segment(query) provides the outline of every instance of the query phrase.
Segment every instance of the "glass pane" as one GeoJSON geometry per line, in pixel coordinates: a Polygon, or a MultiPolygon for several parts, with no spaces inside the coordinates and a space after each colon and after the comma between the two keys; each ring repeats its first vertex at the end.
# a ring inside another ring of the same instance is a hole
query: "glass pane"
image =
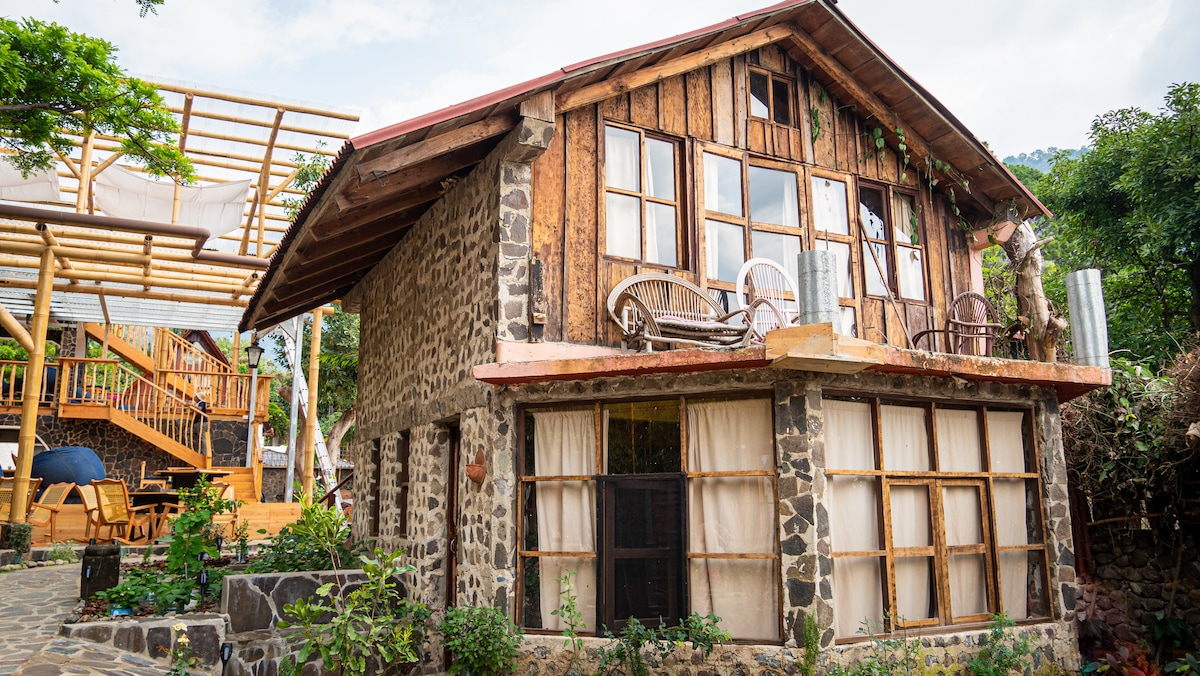
{"type": "Polygon", "coordinates": [[[859,214],[866,237],[882,240],[886,239],[883,203],[883,193],[879,190],[868,188],[861,188],[859,192],[859,214]]]}
{"type": "Polygon", "coordinates": [[[925,300],[923,250],[902,246],[898,246],[897,251],[897,273],[900,298],[921,301],[925,300]]]}
{"type": "Polygon", "coordinates": [[[772,402],[767,398],[743,399],[688,399],[687,415],[688,469],[694,472],[752,470],[773,470],[776,466],[774,446],[775,438],[772,402]]]}
{"type": "Polygon", "coordinates": [[[603,446],[606,450],[605,465],[607,474],[627,474],[673,472],[682,472],[679,406],[678,401],[669,400],[656,402],[631,402],[605,405],[602,410],[604,439],[603,446]]]}
{"type": "Polygon", "coordinates": [[[674,207],[648,201],[646,217],[646,261],[676,267],[678,263],[676,235],[677,231],[676,211],[674,207]]]}
{"type": "Polygon", "coordinates": [[[559,631],[565,628],[563,618],[553,615],[553,611],[559,607],[564,586],[559,580],[572,570],[573,592],[576,596],[576,606],[581,614],[586,633],[594,632],[596,613],[596,562],[595,558],[551,557],[538,558],[526,557],[522,559],[524,580],[523,617],[523,627],[559,631]]]}
{"type": "Polygon", "coordinates": [[[936,583],[934,579],[933,557],[896,557],[895,564],[897,607],[898,620],[905,621],[923,620],[937,617],[936,583]]]}
{"type": "Polygon", "coordinates": [[[777,262],[784,267],[793,280],[798,279],[798,255],[801,250],[801,240],[799,236],[763,231],[752,231],[752,256],[768,258],[777,262]]]}
{"type": "Polygon", "coordinates": [[[594,531],[595,515],[595,484],[591,481],[540,481],[533,484],[532,500],[533,506],[528,524],[534,531],[525,531],[531,536],[536,536],[536,540],[530,539],[526,548],[549,552],[592,552],[596,550],[594,531]]]}
{"type": "Polygon", "coordinates": [[[675,144],[651,138],[646,138],[645,143],[647,162],[647,192],[651,197],[674,201],[676,188],[675,175],[675,144]]]}
{"type": "Polygon", "coordinates": [[[776,79],[772,79],[772,93],[774,108],[774,121],[779,124],[791,125],[791,87],[787,82],[776,79]]]}
{"type": "Polygon", "coordinates": [[[529,410],[526,415],[526,459],[524,471],[527,476],[569,476],[592,475],[597,473],[595,457],[595,418],[593,406],[529,410]]]}
{"type": "Polygon", "coordinates": [[[640,192],[640,170],[639,135],[635,132],[615,127],[605,126],[605,154],[606,182],[608,186],[636,192],[640,192]]]}
{"type": "Polygon", "coordinates": [[[844,235],[849,235],[849,227],[846,203],[846,186],[844,182],[815,176],[811,178],[813,218],[815,230],[844,235]]]}
{"type": "Polygon", "coordinates": [[[873,428],[869,404],[864,402],[843,401],[830,399],[825,399],[822,403],[825,432],[825,446],[826,468],[831,469],[877,469],[873,444],[873,428]]]}
{"type": "Polygon", "coordinates": [[[606,254],[635,259],[641,259],[641,238],[640,217],[641,201],[635,197],[613,193],[606,193],[606,254]]]}
{"type": "Polygon", "coordinates": [[[816,248],[833,252],[837,259],[838,293],[840,298],[854,298],[854,289],[853,276],[851,272],[851,249],[849,243],[838,242],[825,239],[819,239],[816,244],[816,248]]]}
{"type": "Polygon", "coordinates": [[[750,113],[753,117],[764,118],[769,118],[769,107],[768,96],[769,80],[768,76],[762,73],[750,71],[750,113]]]}
{"type": "Polygon", "coordinates": [[[797,199],[796,176],[792,173],[761,167],[751,166],[748,171],[750,187],[751,220],[756,222],[795,227],[799,227],[799,211],[797,199]]]}
{"type": "Polygon", "coordinates": [[[1005,479],[995,479],[993,483],[993,492],[996,534],[996,541],[999,546],[1015,546],[1029,544],[1038,544],[1042,542],[1041,524],[1036,492],[1037,488],[1037,480],[1005,479]]]}
{"type": "Polygon", "coordinates": [[[829,477],[829,503],[830,535],[833,552],[847,552],[877,551],[883,549],[880,529],[879,482],[873,477],[833,475],[829,477]]]}
{"type": "Polygon", "coordinates": [[[705,615],[711,612],[721,618],[720,627],[730,633],[734,639],[756,639],[779,640],[778,587],[779,576],[775,573],[775,561],[768,560],[691,559],[689,565],[689,581],[690,611],[705,615]]]}
{"type": "Polygon", "coordinates": [[[893,225],[896,243],[920,244],[918,234],[918,220],[913,205],[913,197],[907,194],[893,192],[893,225]]]}
{"type": "Polygon", "coordinates": [[[982,450],[980,442],[978,414],[975,410],[959,410],[938,408],[935,413],[935,424],[938,442],[939,470],[945,472],[982,472],[982,450]]]}
{"type": "Polygon", "coordinates": [[[741,163],[733,159],[709,153],[704,153],[705,208],[708,210],[738,216],[743,214],[742,204],[741,163]]]}
{"type": "Polygon", "coordinates": [[[840,307],[840,328],[838,332],[843,335],[854,337],[858,337],[856,314],[855,308],[851,307],[840,307]]]}
{"type": "Polygon", "coordinates": [[[706,252],[707,274],[710,279],[731,282],[736,282],[738,272],[745,261],[743,227],[715,220],[706,220],[706,252]]]}
{"type": "Polygon", "coordinates": [[[986,415],[989,447],[992,469],[995,472],[1023,473],[1029,471],[1026,464],[1024,411],[993,411],[989,410],[986,415]]]}
{"type": "Polygon", "coordinates": [[[929,489],[925,485],[891,485],[889,490],[891,506],[893,531],[892,533],[893,547],[899,548],[933,546],[930,516],[929,489]]]}
{"type": "Polygon", "coordinates": [[[689,498],[689,551],[696,553],[774,553],[776,540],[774,483],[772,477],[713,477],[688,480],[689,498]]]}
{"type": "Polygon", "coordinates": [[[682,514],[685,502],[682,483],[673,477],[613,478],[605,481],[603,492],[606,515],[613,519],[605,524],[605,554],[611,558],[613,586],[605,592],[605,624],[609,627],[618,626],[631,615],[649,626],[657,626],[660,618],[671,624],[685,615],[684,598],[686,555],[682,514]]]}
{"type": "Polygon", "coordinates": [[[832,580],[836,631],[837,637],[850,637],[865,635],[868,631],[876,635],[883,630],[883,599],[881,565],[883,560],[873,557],[834,559],[832,567],[832,580]]]}
{"type": "Polygon", "coordinates": [[[888,274],[888,263],[886,245],[882,243],[869,243],[865,241],[862,244],[862,258],[866,283],[865,287],[867,295],[882,296],[888,296],[888,287],[886,281],[888,274]],[[875,254],[873,258],[871,252],[872,248],[875,254]]]}
{"type": "Polygon", "coordinates": [[[988,613],[986,573],[984,556],[980,554],[949,556],[949,570],[951,601],[951,613],[954,618],[988,613]]]}
{"type": "Polygon", "coordinates": [[[947,546],[971,545],[983,543],[983,532],[982,515],[979,502],[979,489],[975,486],[945,486],[943,490],[943,514],[946,532],[947,546]]]}
{"type": "Polygon", "coordinates": [[[929,447],[926,424],[926,411],[923,407],[884,405],[881,409],[881,421],[883,456],[884,467],[889,470],[898,471],[929,471],[931,467],[929,447]]]}
{"type": "Polygon", "coordinates": [[[1000,572],[1002,610],[1006,611],[1010,619],[1016,620],[1048,616],[1044,573],[1043,552],[1039,551],[1001,551],[999,564],[1000,572]]]}

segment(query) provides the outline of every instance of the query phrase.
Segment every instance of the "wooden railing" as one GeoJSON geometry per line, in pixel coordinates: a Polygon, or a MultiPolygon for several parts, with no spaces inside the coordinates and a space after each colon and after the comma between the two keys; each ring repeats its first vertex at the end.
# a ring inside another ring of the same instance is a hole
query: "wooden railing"
{"type": "Polygon", "coordinates": [[[158,348],[156,359],[157,370],[170,370],[205,373],[231,373],[230,366],[197,347],[169,329],[159,328],[156,332],[155,342],[158,348]]]}
{"type": "MultiPolygon", "coordinates": [[[[0,406],[20,406],[24,399],[24,376],[28,365],[25,361],[0,360],[0,406]]],[[[40,404],[49,405],[53,403],[56,392],[59,369],[58,363],[45,363],[42,380],[38,398],[40,404]]]]}
{"type": "MultiPolygon", "coordinates": [[[[219,372],[210,372],[171,370],[164,370],[157,373],[159,384],[166,383],[172,389],[178,390],[181,383],[188,383],[197,403],[202,401],[209,413],[224,415],[245,415],[249,407],[250,374],[235,374],[227,371],[219,372]]],[[[258,392],[256,396],[256,420],[269,416],[270,381],[273,377],[259,374],[258,379],[258,392]]]]}
{"type": "Polygon", "coordinates": [[[60,362],[63,369],[59,383],[58,400],[60,405],[108,407],[121,412],[179,444],[200,453],[208,455],[208,416],[200,408],[176,396],[174,392],[158,386],[146,377],[115,360],[62,358],[60,362]]]}
{"type": "Polygon", "coordinates": [[[154,341],[156,329],[152,327],[128,325],[107,325],[107,331],[110,336],[120,339],[148,357],[153,358],[154,354],[154,341]]]}

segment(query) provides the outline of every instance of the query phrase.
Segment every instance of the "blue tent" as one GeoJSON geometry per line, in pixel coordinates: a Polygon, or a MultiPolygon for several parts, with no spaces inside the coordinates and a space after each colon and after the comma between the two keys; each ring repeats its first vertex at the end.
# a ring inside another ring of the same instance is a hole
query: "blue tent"
{"type": "MultiPolygon", "coordinates": [[[[102,479],[106,477],[104,465],[98,456],[89,448],[77,446],[64,446],[43,451],[33,455],[31,477],[42,478],[42,483],[38,495],[51,483],[69,482],[81,485],[90,483],[96,479],[102,479]]],[[[66,501],[70,503],[79,503],[78,495],[73,492],[66,501]]]]}

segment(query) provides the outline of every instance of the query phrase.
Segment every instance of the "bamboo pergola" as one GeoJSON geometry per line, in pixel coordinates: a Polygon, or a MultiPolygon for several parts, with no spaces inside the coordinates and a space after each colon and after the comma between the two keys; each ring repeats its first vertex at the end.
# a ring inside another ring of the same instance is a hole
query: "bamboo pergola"
{"type": "Polygon", "coordinates": [[[208,186],[248,180],[249,184],[238,228],[220,235],[181,218],[184,187],[175,180],[169,217],[153,222],[105,215],[95,199],[95,180],[116,165],[141,174],[145,170],[122,159],[118,139],[93,134],[76,140],[72,151],[58,157],[57,173],[62,200],[33,206],[0,201],[0,325],[28,351],[12,515],[20,520],[25,513],[47,327],[52,323],[67,325],[87,322],[231,331],[236,335],[238,322],[290,220],[284,199],[304,200],[305,193],[294,184],[302,163],[320,155],[333,157],[349,137],[358,116],[347,111],[160,82],[157,86],[180,123],[179,146],[195,165],[197,185],[208,186]]]}

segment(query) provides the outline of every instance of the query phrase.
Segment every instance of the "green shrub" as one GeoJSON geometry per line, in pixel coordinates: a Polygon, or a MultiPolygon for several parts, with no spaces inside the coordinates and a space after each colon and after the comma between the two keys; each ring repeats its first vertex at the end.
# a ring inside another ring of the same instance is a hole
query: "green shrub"
{"type": "Polygon", "coordinates": [[[367,550],[366,543],[348,543],[350,528],[347,518],[337,507],[327,507],[320,503],[313,503],[302,497],[301,502],[301,515],[297,521],[285,527],[264,546],[260,550],[247,571],[254,573],[289,572],[312,570],[333,570],[345,567],[345,562],[357,561],[367,550]]]}
{"type": "Polygon", "coordinates": [[[500,676],[513,673],[516,668],[516,657],[523,635],[520,629],[504,614],[492,607],[467,607],[450,608],[438,627],[443,640],[443,644],[452,656],[452,662],[448,670],[452,674],[468,672],[473,676],[500,676]]]}
{"type": "Polygon", "coordinates": [[[705,617],[693,612],[681,625],[671,627],[649,628],[633,617],[629,619],[619,635],[615,637],[610,631],[605,634],[612,641],[601,649],[600,673],[608,673],[620,666],[620,671],[627,676],[648,676],[650,672],[645,663],[642,652],[645,647],[652,647],[662,660],[673,653],[676,647],[689,642],[693,650],[700,649],[705,658],[709,657],[717,644],[731,641],[731,634],[719,628],[720,618],[709,612],[705,617]]]}
{"type": "Polygon", "coordinates": [[[1023,673],[1032,667],[1030,641],[1027,636],[1018,636],[1013,630],[1016,624],[1005,615],[993,616],[991,626],[980,643],[980,649],[968,663],[968,671],[974,676],[1003,676],[1014,673],[1023,673]]]}

